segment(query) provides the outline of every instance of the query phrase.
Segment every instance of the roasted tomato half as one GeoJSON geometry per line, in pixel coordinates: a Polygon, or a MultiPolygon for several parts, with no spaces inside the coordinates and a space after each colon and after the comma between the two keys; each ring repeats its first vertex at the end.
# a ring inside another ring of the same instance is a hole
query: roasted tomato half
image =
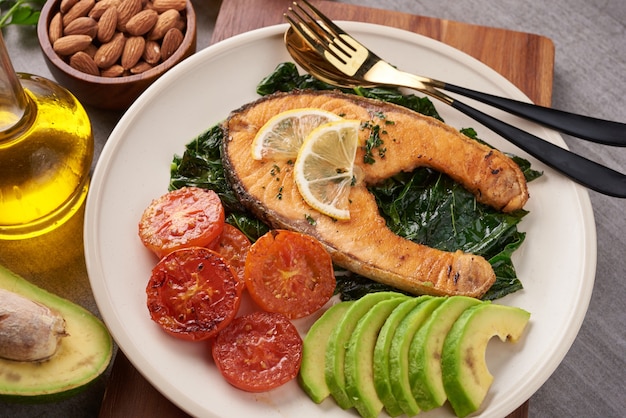
{"type": "Polygon", "coordinates": [[[229,326],[219,333],[212,346],[212,353],[215,363],[226,380],[232,385],[240,389],[251,392],[262,392],[276,388],[296,377],[299,371],[302,357],[302,340],[293,324],[282,314],[258,311],[247,315],[236,318],[229,326]]]}
{"type": "Polygon", "coordinates": [[[162,258],[154,268],[146,288],[148,308],[152,319],[171,335],[185,340],[200,341],[214,337],[231,322],[236,315],[239,308],[244,287],[225,259],[215,251],[199,247],[193,247],[174,251],[162,258]]]}

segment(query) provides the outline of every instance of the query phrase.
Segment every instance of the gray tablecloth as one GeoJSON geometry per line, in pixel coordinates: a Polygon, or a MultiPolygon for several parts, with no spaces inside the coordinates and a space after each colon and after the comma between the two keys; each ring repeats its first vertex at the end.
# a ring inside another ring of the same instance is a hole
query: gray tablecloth
{"type": "MultiPolygon", "coordinates": [[[[430,0],[343,0],[350,3],[539,34],[551,38],[556,48],[553,106],[565,110],[613,120],[626,121],[626,0],[460,0],[452,1],[430,0]]],[[[596,222],[598,253],[595,288],[585,320],[578,336],[564,360],[552,376],[530,400],[530,417],[623,417],[626,410],[626,223],[625,201],[590,192],[596,222]]],[[[82,417],[97,416],[105,384],[100,383],[84,393],[61,403],[31,406],[0,403],[0,417],[82,417]]],[[[4,36],[15,70],[51,77],[40,52],[34,29],[12,28],[4,29],[4,36]]],[[[626,149],[606,147],[564,137],[570,149],[621,171],[626,171],[626,149]]],[[[194,1],[198,17],[198,49],[208,45],[219,6],[216,0],[194,1]]],[[[94,127],[97,153],[99,153],[121,114],[88,108],[94,127]]],[[[97,313],[91,294],[75,295],[80,303],[97,313]]],[[[557,294],[554,303],[559,303],[557,294]]]]}

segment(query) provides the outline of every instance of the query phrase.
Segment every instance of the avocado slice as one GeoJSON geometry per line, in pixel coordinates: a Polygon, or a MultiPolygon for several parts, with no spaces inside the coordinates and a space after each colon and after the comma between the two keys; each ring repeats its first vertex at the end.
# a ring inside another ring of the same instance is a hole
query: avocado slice
{"type": "Polygon", "coordinates": [[[349,341],[346,351],[344,369],[347,395],[354,400],[354,406],[363,418],[376,418],[384,407],[376,392],[373,377],[373,361],[374,349],[379,332],[387,318],[396,307],[409,297],[398,297],[378,302],[359,320],[349,341]]]}
{"type": "Polygon", "coordinates": [[[333,305],[324,312],[316,322],[312,325],[304,339],[303,344],[301,365],[299,373],[299,382],[304,391],[314,402],[319,404],[331,394],[325,379],[325,358],[326,346],[330,336],[337,323],[339,322],[353,302],[351,301],[345,301],[333,305]]]}
{"type": "Polygon", "coordinates": [[[412,394],[409,380],[408,367],[409,357],[408,359],[409,348],[413,337],[434,310],[443,302],[443,298],[432,298],[419,304],[407,315],[402,320],[394,333],[389,351],[389,374],[392,391],[395,398],[399,406],[407,416],[413,416],[419,413],[420,409],[415,399],[412,394]]]}
{"type": "Polygon", "coordinates": [[[464,311],[471,306],[481,303],[478,299],[464,296],[451,296],[444,301],[432,314],[414,336],[409,348],[409,359],[408,370],[412,394],[421,410],[426,411],[442,406],[447,399],[443,385],[441,366],[441,358],[444,341],[453,324],[464,311]]]}
{"type": "Polygon", "coordinates": [[[346,394],[345,387],[345,376],[344,369],[346,348],[358,321],[369,311],[369,309],[380,301],[392,298],[396,298],[402,294],[396,292],[378,292],[368,294],[353,303],[334,329],[329,339],[326,347],[325,362],[325,372],[326,382],[333,397],[338,405],[343,409],[350,409],[354,404],[353,400],[346,394]]]}
{"type": "Polygon", "coordinates": [[[61,400],[74,394],[82,389],[105,371],[110,362],[113,348],[112,339],[107,329],[101,321],[85,309],[67,300],[46,291],[34,285],[0,265],[0,288],[16,293],[42,304],[60,313],[65,320],[68,336],[63,337],[55,354],[47,360],[39,362],[24,362],[0,359],[0,398],[7,401],[23,401],[43,402],[61,400]]]}
{"type": "Polygon", "coordinates": [[[493,378],[487,367],[485,360],[485,353],[489,340],[494,336],[498,336],[502,341],[509,340],[515,342],[520,338],[530,318],[530,313],[520,308],[484,302],[465,310],[454,324],[444,342],[442,357],[442,366],[443,384],[449,401],[458,417],[464,417],[478,410],[492,384],[493,378]]]}
{"type": "Polygon", "coordinates": [[[402,415],[403,411],[398,404],[392,391],[389,373],[389,352],[393,336],[397,327],[402,320],[414,307],[423,302],[432,298],[431,296],[421,296],[406,300],[396,307],[391,313],[383,325],[379,333],[374,350],[374,360],[373,367],[374,383],[376,391],[388,414],[392,417],[402,415]]]}

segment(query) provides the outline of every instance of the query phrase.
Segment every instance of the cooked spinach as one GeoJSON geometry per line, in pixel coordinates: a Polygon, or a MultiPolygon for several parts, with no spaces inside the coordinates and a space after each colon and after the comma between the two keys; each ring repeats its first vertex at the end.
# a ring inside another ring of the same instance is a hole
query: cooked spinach
{"type": "MultiPolygon", "coordinates": [[[[496,274],[496,282],[483,298],[491,300],[499,298],[523,288],[517,277],[510,255],[524,242],[525,233],[518,231],[517,225],[528,212],[521,210],[511,214],[502,213],[478,202],[472,194],[444,174],[425,168],[419,168],[410,173],[402,173],[370,189],[377,201],[381,214],[385,219],[389,228],[397,234],[418,243],[448,251],[461,250],[481,255],[489,260],[496,274]]],[[[223,135],[221,127],[216,125],[200,135],[187,145],[183,156],[174,156],[171,171],[170,189],[191,185],[215,190],[221,196],[228,214],[227,221],[241,228],[253,241],[267,231],[268,227],[242,209],[225,177],[220,154],[223,135]]],[[[298,89],[336,89],[307,75],[300,75],[293,63],[282,63],[258,85],[257,92],[262,95],[298,89]]],[[[436,118],[442,119],[428,98],[420,98],[413,95],[402,95],[397,89],[360,89],[343,89],[344,92],[390,101],[436,118]]],[[[386,286],[337,267],[337,289],[343,300],[356,299],[369,292],[391,289],[386,286]]],[[[529,182],[542,174],[531,169],[528,161],[518,157],[513,157],[523,170],[529,182]]],[[[480,141],[473,129],[467,128],[461,131],[469,137],[480,141]]]]}

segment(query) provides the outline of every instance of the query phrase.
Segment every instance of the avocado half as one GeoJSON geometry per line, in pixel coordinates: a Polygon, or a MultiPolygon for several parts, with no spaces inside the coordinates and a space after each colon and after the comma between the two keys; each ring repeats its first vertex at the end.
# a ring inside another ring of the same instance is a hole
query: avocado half
{"type": "Polygon", "coordinates": [[[36,286],[0,265],[0,288],[16,293],[47,306],[61,314],[66,322],[66,331],[69,335],[62,339],[56,353],[47,360],[39,362],[23,362],[4,359],[0,358],[0,398],[5,401],[26,402],[45,402],[67,398],[78,392],[103,373],[110,363],[113,350],[112,338],[104,324],[87,310],[67,300],[46,291],[36,286]]]}

